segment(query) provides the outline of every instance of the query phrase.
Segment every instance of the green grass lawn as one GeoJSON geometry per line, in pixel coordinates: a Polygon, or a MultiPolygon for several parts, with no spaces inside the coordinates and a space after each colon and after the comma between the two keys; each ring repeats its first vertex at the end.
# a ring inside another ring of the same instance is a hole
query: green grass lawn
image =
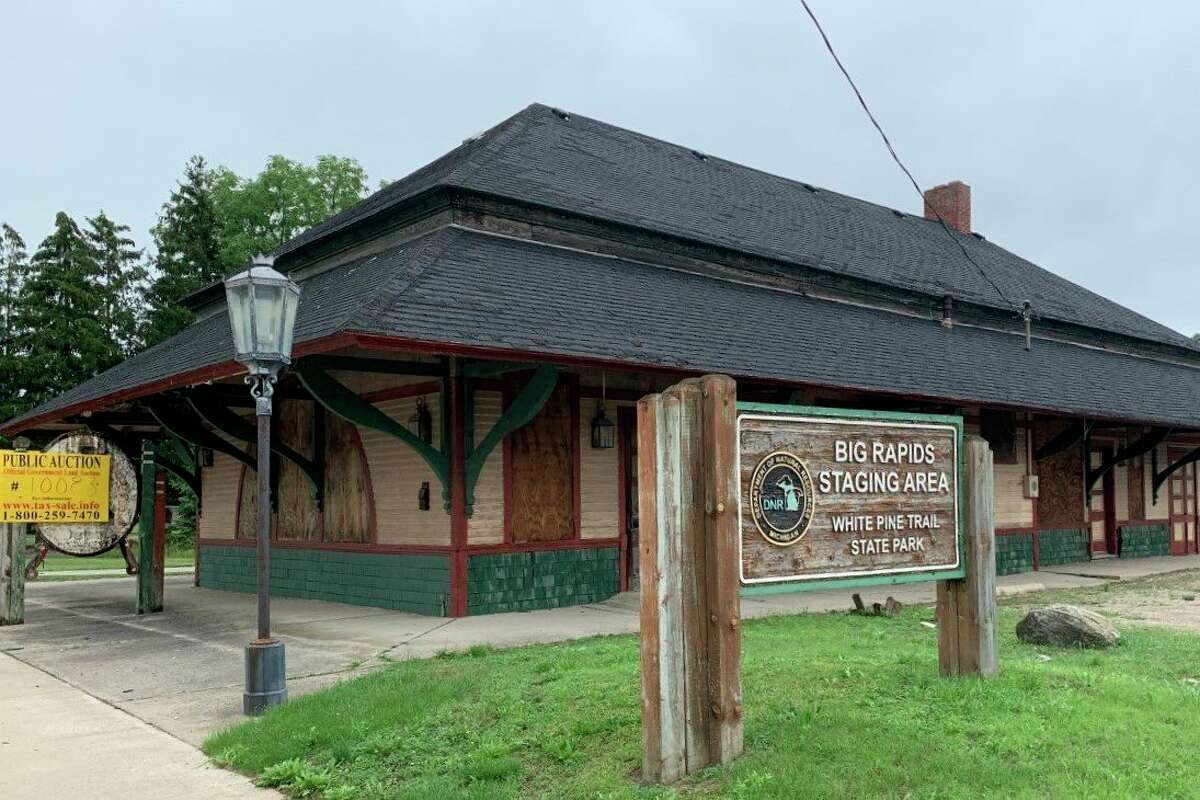
{"type": "MultiPolygon", "coordinates": [[[[51,575],[56,572],[71,570],[125,569],[125,561],[118,549],[114,549],[98,556],[88,557],[77,557],[51,551],[39,569],[41,575],[51,575]]],[[[194,551],[190,548],[169,548],[166,555],[165,566],[191,566],[194,562],[194,551]]]]}
{"type": "Polygon", "coordinates": [[[1036,661],[1037,649],[1017,643],[1012,632],[1020,610],[1002,609],[1001,676],[989,681],[937,677],[936,632],[919,623],[933,614],[930,608],[907,609],[894,619],[835,614],[782,617],[748,622],[744,629],[745,756],[726,769],[713,769],[673,789],[640,786],[639,654],[635,637],[621,636],[501,651],[483,651],[399,664],[290,703],[262,718],[213,735],[203,749],[219,763],[266,779],[296,796],[344,798],[609,798],[690,797],[761,798],[1196,797],[1200,783],[1200,692],[1184,679],[1200,677],[1200,637],[1151,627],[1124,626],[1122,645],[1110,651],[1054,651],[1049,662],[1036,661]]]}

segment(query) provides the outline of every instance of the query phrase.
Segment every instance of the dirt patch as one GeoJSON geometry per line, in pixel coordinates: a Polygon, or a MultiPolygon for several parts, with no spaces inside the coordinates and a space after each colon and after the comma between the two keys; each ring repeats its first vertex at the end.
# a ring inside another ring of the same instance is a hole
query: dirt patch
{"type": "Polygon", "coordinates": [[[1200,570],[1189,570],[1148,578],[1113,582],[1084,589],[1038,593],[1015,598],[1011,602],[1014,606],[1027,607],[1052,602],[1067,602],[1087,607],[1102,614],[1122,621],[1165,626],[1180,630],[1200,633],[1200,570]]]}

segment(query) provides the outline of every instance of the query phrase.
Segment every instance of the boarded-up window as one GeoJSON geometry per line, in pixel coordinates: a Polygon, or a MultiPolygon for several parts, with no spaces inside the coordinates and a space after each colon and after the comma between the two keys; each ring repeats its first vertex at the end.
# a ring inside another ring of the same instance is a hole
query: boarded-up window
{"type": "MultiPolygon", "coordinates": [[[[509,451],[511,479],[510,510],[512,540],[516,542],[534,542],[563,540],[576,538],[575,522],[574,449],[577,445],[573,409],[575,400],[571,385],[563,380],[554,390],[537,416],[510,436],[509,451]]],[[[508,385],[507,398],[515,397],[524,380],[516,379],[508,385]]]]}
{"type": "MultiPolygon", "coordinates": [[[[318,511],[312,484],[307,474],[297,465],[277,454],[273,455],[279,496],[272,535],[277,539],[316,542],[370,542],[374,511],[370,477],[360,438],[354,425],[323,411],[325,450],[324,513],[318,511]]],[[[276,400],[272,421],[282,442],[307,458],[313,458],[316,426],[316,406],[311,400],[276,400]]],[[[243,468],[237,538],[253,539],[256,535],[256,473],[253,469],[243,468]]],[[[249,447],[249,455],[254,456],[254,447],[249,447]]]]}

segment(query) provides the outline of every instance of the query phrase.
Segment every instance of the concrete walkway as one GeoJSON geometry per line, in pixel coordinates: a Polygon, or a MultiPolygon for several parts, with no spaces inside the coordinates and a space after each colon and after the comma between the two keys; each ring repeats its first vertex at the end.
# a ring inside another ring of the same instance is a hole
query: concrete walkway
{"type": "Polygon", "coordinates": [[[255,788],[247,778],[209,765],[205,756],[193,747],[45,673],[9,657],[0,654],[0,775],[5,786],[0,795],[8,800],[49,800],[53,798],[120,798],[124,800],[186,800],[192,798],[231,800],[281,797],[275,792],[255,788]]]}
{"type": "MultiPolygon", "coordinates": [[[[164,613],[140,616],[134,613],[134,582],[99,579],[28,585],[26,625],[0,629],[0,649],[184,740],[197,745],[212,732],[240,720],[244,645],[254,636],[255,596],[194,588],[188,575],[167,577],[164,613]]],[[[286,643],[289,692],[293,698],[397,660],[428,657],[477,645],[508,647],[638,631],[638,595],[629,592],[595,605],[457,619],[427,617],[381,609],[288,598],[273,598],[274,633],[286,643]]],[[[1026,574],[1001,576],[997,581],[999,595],[1100,585],[1115,579],[1200,568],[1200,556],[1173,558],[1099,561],[1026,574]]],[[[744,598],[741,605],[747,619],[772,615],[849,610],[853,589],[744,598]]],[[[859,589],[867,605],[891,595],[907,605],[933,603],[935,587],[930,583],[859,589]]]]}

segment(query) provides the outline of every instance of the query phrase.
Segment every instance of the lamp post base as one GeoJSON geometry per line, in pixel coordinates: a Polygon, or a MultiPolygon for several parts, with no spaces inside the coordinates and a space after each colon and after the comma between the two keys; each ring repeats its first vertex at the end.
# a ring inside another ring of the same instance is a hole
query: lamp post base
{"type": "Polygon", "coordinates": [[[284,644],[279,640],[270,639],[252,641],[245,648],[245,689],[243,697],[243,713],[248,716],[259,716],[271,707],[283,704],[287,699],[285,656],[284,644]]]}

